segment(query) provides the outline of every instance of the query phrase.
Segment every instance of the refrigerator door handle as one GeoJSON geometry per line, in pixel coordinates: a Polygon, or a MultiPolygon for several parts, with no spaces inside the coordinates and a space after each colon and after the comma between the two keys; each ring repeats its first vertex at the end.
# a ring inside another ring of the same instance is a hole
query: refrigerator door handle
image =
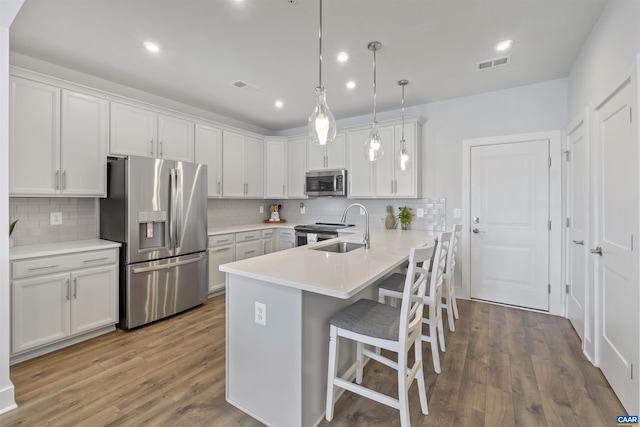
{"type": "Polygon", "coordinates": [[[170,196],[169,198],[170,202],[169,210],[170,208],[169,231],[169,246],[171,250],[175,249],[175,234],[176,212],[177,214],[176,205],[176,173],[175,169],[170,169],[170,184],[169,188],[170,196]]]}
{"type": "Polygon", "coordinates": [[[182,217],[183,203],[182,196],[183,198],[182,169],[175,169],[175,180],[174,185],[175,195],[174,199],[175,207],[175,221],[174,225],[175,229],[175,244],[174,246],[177,250],[180,246],[181,239],[182,223],[183,219],[182,217]]]}
{"type": "Polygon", "coordinates": [[[155,266],[144,267],[132,268],[132,273],[139,273],[152,271],[173,268],[179,266],[193,263],[198,262],[206,258],[207,257],[206,253],[197,257],[186,260],[174,262],[175,263],[168,263],[155,266]]]}

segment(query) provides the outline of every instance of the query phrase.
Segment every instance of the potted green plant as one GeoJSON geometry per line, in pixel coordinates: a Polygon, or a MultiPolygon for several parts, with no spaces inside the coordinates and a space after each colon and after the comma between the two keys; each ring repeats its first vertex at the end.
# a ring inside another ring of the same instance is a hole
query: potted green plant
{"type": "Polygon", "coordinates": [[[410,208],[405,206],[403,207],[399,207],[399,212],[398,216],[397,216],[400,222],[402,230],[408,230],[410,227],[411,222],[414,215],[412,212],[412,208],[410,208]]]}
{"type": "Polygon", "coordinates": [[[11,236],[16,225],[19,220],[19,219],[14,220],[16,221],[10,222],[9,227],[9,246],[10,248],[14,246],[14,243],[12,238],[11,237],[11,236]]]}

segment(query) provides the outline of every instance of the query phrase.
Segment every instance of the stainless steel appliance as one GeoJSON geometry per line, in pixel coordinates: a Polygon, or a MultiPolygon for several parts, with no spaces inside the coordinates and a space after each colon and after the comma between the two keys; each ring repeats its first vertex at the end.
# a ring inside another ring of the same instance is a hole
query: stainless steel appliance
{"type": "Polygon", "coordinates": [[[315,197],[322,196],[347,196],[347,170],[323,170],[321,171],[310,171],[306,173],[305,195],[315,197]]]}
{"type": "Polygon", "coordinates": [[[108,162],[108,198],[100,200],[100,238],[121,242],[120,273],[120,328],[129,329],[169,316],[200,304],[206,300],[208,276],[207,245],[207,166],[199,164],[131,156],[125,159],[113,159],[108,162]]]}
{"type": "Polygon", "coordinates": [[[301,225],[295,226],[296,246],[307,245],[309,238],[309,234],[314,235],[316,241],[320,241],[327,240],[338,237],[338,230],[353,226],[353,224],[335,223],[314,223],[316,224],[301,225]]]}

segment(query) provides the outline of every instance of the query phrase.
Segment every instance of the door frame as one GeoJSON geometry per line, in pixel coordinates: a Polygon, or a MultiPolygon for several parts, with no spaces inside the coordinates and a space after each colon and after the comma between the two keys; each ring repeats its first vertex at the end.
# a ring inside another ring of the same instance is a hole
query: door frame
{"type": "Polygon", "coordinates": [[[562,200],[563,183],[562,176],[563,167],[562,162],[562,132],[558,130],[490,137],[463,139],[462,168],[462,218],[461,247],[461,269],[462,275],[460,297],[470,299],[471,272],[470,265],[471,254],[470,235],[471,226],[469,214],[471,201],[470,197],[471,179],[471,148],[480,146],[524,142],[539,140],[548,140],[551,163],[549,170],[549,209],[552,225],[549,236],[549,283],[551,287],[548,313],[562,316],[565,312],[565,295],[562,291],[563,287],[564,252],[563,243],[565,228],[562,219],[564,208],[562,200]]]}

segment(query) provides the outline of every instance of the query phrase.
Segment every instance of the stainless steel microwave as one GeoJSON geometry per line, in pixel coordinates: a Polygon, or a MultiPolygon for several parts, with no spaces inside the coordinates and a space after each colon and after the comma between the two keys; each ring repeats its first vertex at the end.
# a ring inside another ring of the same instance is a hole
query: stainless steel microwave
{"type": "Polygon", "coordinates": [[[322,170],[320,171],[310,171],[306,173],[305,195],[313,197],[330,196],[347,196],[347,170],[322,170]]]}

